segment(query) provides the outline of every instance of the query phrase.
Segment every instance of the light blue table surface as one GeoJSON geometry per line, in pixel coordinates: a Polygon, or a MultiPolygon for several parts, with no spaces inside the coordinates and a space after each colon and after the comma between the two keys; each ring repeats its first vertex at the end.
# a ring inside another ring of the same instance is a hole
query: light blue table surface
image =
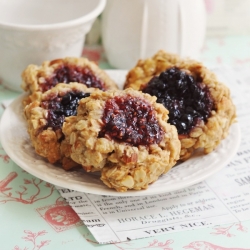
{"type": "MultiPolygon", "coordinates": [[[[52,250],[56,249],[65,250],[71,249],[78,250],[82,249],[123,250],[155,249],[164,250],[177,250],[186,248],[197,250],[233,250],[250,249],[250,221],[246,221],[239,223],[234,223],[211,228],[194,229],[189,231],[185,231],[173,233],[121,243],[106,245],[99,245],[85,226],[75,216],[72,223],[65,224],[61,223],[53,223],[48,217],[46,212],[55,209],[60,209],[64,211],[70,208],[62,199],[55,188],[50,184],[38,179],[24,171],[11,160],[5,153],[0,145],[0,250],[24,250],[31,249],[36,250],[40,249],[47,250],[52,250]]],[[[210,38],[206,40],[200,59],[207,67],[228,65],[233,67],[238,66],[250,67],[250,36],[239,36],[233,37],[210,38]]],[[[6,100],[17,97],[20,94],[10,91],[0,84],[0,101],[6,100]]],[[[108,64],[100,53],[87,49],[87,53],[90,57],[94,55],[100,62],[101,68],[109,68],[108,64]]],[[[3,112],[3,108],[0,106],[0,116],[3,112]]]]}

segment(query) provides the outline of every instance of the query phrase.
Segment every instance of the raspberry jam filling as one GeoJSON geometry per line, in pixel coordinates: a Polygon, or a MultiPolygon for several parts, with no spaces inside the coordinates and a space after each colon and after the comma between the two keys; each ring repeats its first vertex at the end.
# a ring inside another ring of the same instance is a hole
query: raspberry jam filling
{"type": "Polygon", "coordinates": [[[93,72],[87,67],[82,68],[80,67],[74,66],[64,65],[59,67],[54,71],[54,72],[52,77],[46,79],[44,84],[40,84],[41,91],[44,92],[50,89],[59,83],[65,83],[76,82],[85,84],[88,87],[98,88],[105,91],[105,87],[103,82],[93,74],[93,72]]]}
{"type": "Polygon", "coordinates": [[[134,146],[144,145],[146,146],[151,144],[158,143],[162,140],[163,136],[163,131],[158,122],[156,118],[156,115],[154,110],[150,104],[144,100],[140,98],[128,95],[126,96],[117,96],[107,101],[105,106],[103,115],[102,120],[104,124],[100,132],[99,133],[99,137],[104,137],[113,139],[120,142],[125,142],[130,144],[134,146]]]}
{"type": "Polygon", "coordinates": [[[178,133],[183,135],[187,134],[202,120],[206,122],[209,117],[214,106],[214,103],[208,88],[203,84],[201,79],[195,80],[193,76],[175,67],[172,67],[163,72],[158,76],[152,78],[147,85],[142,91],[143,92],[157,97],[157,102],[163,104],[169,111],[169,123],[176,126],[178,133]]]}
{"type": "Polygon", "coordinates": [[[48,111],[47,121],[47,125],[43,128],[46,129],[50,126],[54,131],[58,129],[61,129],[64,121],[65,117],[71,116],[75,116],[77,112],[77,108],[80,100],[83,98],[90,96],[90,93],[76,92],[73,91],[68,93],[62,97],[57,97],[47,101],[42,102],[42,108],[47,109],[48,111]]]}

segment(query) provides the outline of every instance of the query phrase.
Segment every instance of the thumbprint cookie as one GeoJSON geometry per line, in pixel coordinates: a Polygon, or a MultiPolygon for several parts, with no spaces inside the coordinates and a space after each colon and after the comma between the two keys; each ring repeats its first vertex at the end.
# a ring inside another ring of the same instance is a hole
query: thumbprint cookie
{"type": "Polygon", "coordinates": [[[40,95],[55,86],[59,83],[65,83],[76,82],[81,83],[88,87],[100,89],[104,91],[111,89],[116,89],[118,88],[115,82],[108,76],[106,72],[98,67],[94,62],[90,61],[86,58],[67,57],[63,59],[58,59],[50,61],[46,61],[40,66],[32,64],[25,69],[22,74],[22,86],[23,90],[29,93],[29,97],[24,100],[24,105],[39,98],[39,94],[40,95]]]}
{"type": "Polygon", "coordinates": [[[131,89],[124,90],[115,90],[103,92],[98,90],[92,93],[89,97],[82,99],[79,103],[77,114],[75,117],[66,117],[62,130],[65,136],[64,144],[65,143],[70,145],[70,156],[73,160],[81,165],[88,172],[99,171],[101,175],[101,179],[105,185],[120,192],[124,192],[130,189],[140,190],[147,188],[149,184],[157,180],[159,176],[169,171],[176,163],[179,158],[180,152],[180,143],[176,128],[168,123],[168,112],[162,104],[156,103],[156,98],[138,91],[131,89]]]}
{"type": "Polygon", "coordinates": [[[54,163],[64,161],[64,167],[67,169],[76,165],[69,157],[67,158],[61,151],[61,143],[64,139],[64,136],[62,132],[62,126],[66,117],[75,116],[77,111],[78,104],[81,99],[89,96],[91,92],[96,90],[93,88],[88,88],[84,85],[78,83],[62,84],[57,85],[53,88],[40,95],[40,98],[27,105],[24,110],[28,125],[28,132],[30,136],[32,144],[34,147],[37,154],[46,158],[47,158],[50,163],[54,163]]]}
{"type": "Polygon", "coordinates": [[[151,58],[143,60],[139,60],[136,66],[128,72],[124,88],[132,88],[149,94],[157,98],[157,102],[163,104],[169,112],[169,123],[176,126],[181,144],[181,152],[180,159],[185,160],[189,158],[195,149],[202,148],[205,154],[209,153],[214,150],[221,141],[227,136],[231,124],[235,122],[236,114],[236,110],[231,98],[229,88],[218,80],[215,74],[208,69],[199,62],[189,59],[183,59],[176,55],[170,54],[160,51],[151,58]]]}

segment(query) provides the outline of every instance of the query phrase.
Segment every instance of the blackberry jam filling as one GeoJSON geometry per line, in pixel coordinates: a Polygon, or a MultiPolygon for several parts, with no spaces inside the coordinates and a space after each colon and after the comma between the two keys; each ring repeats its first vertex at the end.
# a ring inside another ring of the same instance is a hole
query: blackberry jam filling
{"type": "Polygon", "coordinates": [[[142,91],[143,92],[157,97],[157,102],[163,104],[169,111],[169,123],[176,126],[178,133],[183,135],[187,134],[202,120],[206,122],[209,117],[214,106],[214,103],[212,99],[208,88],[204,85],[200,79],[195,80],[193,76],[186,73],[187,72],[182,71],[176,67],[172,67],[163,72],[158,76],[151,79],[147,85],[142,91]]]}
{"type": "Polygon", "coordinates": [[[70,66],[64,65],[54,70],[53,76],[49,78],[47,78],[45,83],[39,86],[43,89],[40,91],[44,92],[50,89],[59,83],[65,83],[76,82],[85,84],[88,87],[98,88],[102,90],[105,90],[104,83],[94,75],[90,69],[86,67],[83,68],[75,66],[70,66]]]}
{"type": "Polygon", "coordinates": [[[62,128],[62,125],[64,121],[65,117],[71,116],[75,116],[77,112],[77,109],[79,101],[83,98],[90,96],[90,93],[76,92],[68,92],[67,94],[62,97],[57,97],[51,100],[42,102],[42,108],[48,109],[47,124],[44,128],[45,130],[49,127],[51,127],[54,131],[62,128]]]}
{"type": "Polygon", "coordinates": [[[99,133],[99,137],[105,137],[113,139],[120,142],[125,142],[130,144],[134,146],[144,145],[146,146],[151,144],[158,143],[162,140],[163,135],[163,131],[160,126],[156,118],[155,112],[151,105],[144,100],[140,98],[128,95],[126,96],[117,96],[107,101],[104,109],[104,113],[102,119],[104,125],[99,133]]]}

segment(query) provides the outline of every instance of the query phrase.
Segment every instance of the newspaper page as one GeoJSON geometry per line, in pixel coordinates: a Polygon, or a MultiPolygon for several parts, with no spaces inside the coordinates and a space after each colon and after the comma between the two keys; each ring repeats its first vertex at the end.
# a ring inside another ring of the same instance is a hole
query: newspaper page
{"type": "Polygon", "coordinates": [[[220,224],[231,223],[250,219],[250,131],[248,127],[250,123],[250,74],[247,70],[239,68],[217,68],[213,70],[217,75],[221,81],[225,82],[230,88],[235,103],[237,107],[238,121],[241,129],[242,137],[241,143],[237,153],[233,158],[230,163],[217,173],[204,181],[195,185],[179,190],[156,195],[146,196],[126,197],[98,195],[82,193],[63,188],[57,187],[59,192],[68,202],[80,217],[96,239],[100,244],[119,242],[124,241],[184,230],[188,230],[200,227],[214,226],[220,224]]]}

